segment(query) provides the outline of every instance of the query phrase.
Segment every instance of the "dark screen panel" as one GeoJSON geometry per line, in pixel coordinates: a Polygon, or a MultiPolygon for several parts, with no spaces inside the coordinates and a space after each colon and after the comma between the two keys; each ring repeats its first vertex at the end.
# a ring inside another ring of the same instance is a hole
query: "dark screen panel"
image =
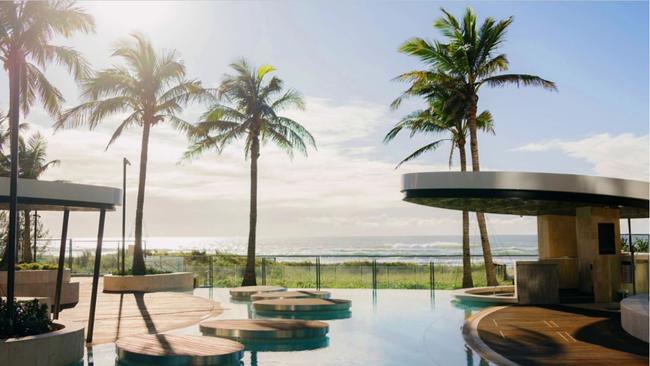
{"type": "Polygon", "coordinates": [[[616,254],[615,237],[615,227],[613,223],[598,223],[598,237],[599,255],[611,255],[616,254]]]}

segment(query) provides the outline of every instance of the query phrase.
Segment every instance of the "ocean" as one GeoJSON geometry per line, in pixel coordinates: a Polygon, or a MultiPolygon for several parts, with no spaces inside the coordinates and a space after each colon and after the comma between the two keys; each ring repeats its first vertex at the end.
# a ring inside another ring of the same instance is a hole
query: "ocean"
{"type": "MultiPolygon", "coordinates": [[[[344,237],[293,237],[257,238],[257,254],[280,257],[285,260],[292,260],[289,256],[321,256],[323,262],[333,262],[347,260],[362,259],[367,256],[378,256],[383,261],[428,261],[428,257],[437,256],[436,261],[452,264],[460,264],[462,251],[461,235],[434,235],[430,236],[366,236],[344,237]],[[337,258],[331,256],[345,256],[345,258],[337,258]]],[[[204,251],[209,254],[219,253],[246,254],[247,238],[243,237],[147,237],[144,244],[148,251],[204,251]]],[[[500,235],[490,237],[492,254],[503,262],[509,263],[524,256],[534,259],[537,255],[537,235],[500,235]]],[[[73,257],[83,251],[94,249],[94,240],[90,238],[72,238],[73,257]]],[[[119,238],[111,237],[104,240],[104,253],[114,252],[120,242],[119,238]]],[[[472,255],[482,256],[480,237],[471,235],[470,239],[472,255]]],[[[47,251],[51,251],[59,246],[54,238],[47,251]]],[[[127,238],[127,246],[134,240],[127,238]]],[[[478,256],[475,261],[481,261],[478,256]]]]}

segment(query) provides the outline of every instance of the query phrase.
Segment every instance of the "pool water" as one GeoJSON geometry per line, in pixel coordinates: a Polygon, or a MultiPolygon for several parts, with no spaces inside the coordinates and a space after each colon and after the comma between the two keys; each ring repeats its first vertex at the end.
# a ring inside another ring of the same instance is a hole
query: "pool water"
{"type": "MultiPolygon", "coordinates": [[[[259,346],[257,351],[246,351],[242,364],[247,366],[290,365],[365,365],[489,365],[465,345],[461,330],[464,319],[480,310],[480,305],[460,303],[452,300],[451,291],[438,290],[434,292],[427,290],[379,290],[375,291],[364,289],[325,289],[332,292],[332,297],[352,300],[351,317],[342,319],[326,320],[330,326],[328,340],[300,351],[268,351],[269,347],[259,346]]],[[[201,288],[194,291],[194,295],[210,298],[220,302],[225,309],[218,319],[243,319],[256,317],[248,303],[230,301],[228,289],[218,288],[201,288]]],[[[105,344],[88,348],[84,364],[90,366],[115,366],[115,344],[105,344]]],[[[200,335],[198,324],[191,327],[169,332],[200,335]]]]}

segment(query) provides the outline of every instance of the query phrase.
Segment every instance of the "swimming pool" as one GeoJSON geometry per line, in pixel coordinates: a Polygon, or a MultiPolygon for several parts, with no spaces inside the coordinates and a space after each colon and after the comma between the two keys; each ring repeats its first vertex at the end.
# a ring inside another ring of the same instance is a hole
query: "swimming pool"
{"type": "MultiPolygon", "coordinates": [[[[315,349],[300,351],[246,351],[243,364],[247,366],[288,365],[438,365],[489,365],[466,346],[462,336],[461,329],[464,318],[482,309],[475,304],[452,303],[451,291],[438,290],[434,292],[427,290],[379,290],[375,292],[365,289],[328,289],[334,297],[352,300],[352,314],[348,319],[326,320],[330,325],[328,341],[315,349]]],[[[195,295],[215,299],[226,309],[217,319],[248,318],[253,315],[248,304],[230,301],[228,289],[220,288],[201,288],[193,290],[195,295]]],[[[115,366],[115,344],[104,344],[87,349],[85,366],[115,366]]],[[[191,327],[170,332],[176,333],[200,335],[198,324],[191,327]]]]}

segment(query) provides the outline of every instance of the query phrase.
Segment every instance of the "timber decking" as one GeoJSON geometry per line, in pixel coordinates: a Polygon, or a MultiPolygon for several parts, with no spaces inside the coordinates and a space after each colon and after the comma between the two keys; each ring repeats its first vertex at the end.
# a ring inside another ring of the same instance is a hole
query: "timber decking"
{"type": "Polygon", "coordinates": [[[518,364],[525,365],[648,365],[648,344],[629,335],[620,327],[620,314],[609,312],[595,311],[559,306],[510,306],[492,312],[480,319],[478,325],[478,334],[482,341],[493,351],[518,364]]]}
{"type": "Polygon", "coordinates": [[[185,335],[153,334],[128,337],[119,339],[115,345],[119,361],[158,366],[167,365],[202,365],[206,366],[223,365],[234,365],[242,359],[244,347],[241,343],[225,339],[208,337],[185,335]]]}
{"type": "Polygon", "coordinates": [[[290,320],[261,320],[235,319],[233,320],[208,320],[200,323],[200,329],[202,334],[235,339],[240,340],[292,340],[323,337],[327,335],[329,327],[327,323],[320,321],[290,320]]]}
{"type": "Polygon", "coordinates": [[[327,291],[303,290],[298,290],[294,291],[269,292],[253,294],[249,297],[253,301],[266,300],[275,299],[298,298],[316,298],[327,299],[331,297],[331,293],[327,291]]]}
{"type": "MultiPolygon", "coordinates": [[[[111,343],[122,337],[139,334],[152,334],[190,326],[210,316],[218,315],[223,311],[218,302],[184,293],[176,292],[137,293],[119,294],[102,292],[102,281],[100,277],[96,310],[93,344],[111,343]]],[[[89,312],[92,277],[77,277],[72,280],[80,282],[80,301],[74,308],[62,310],[59,316],[61,320],[81,325],[86,328],[89,312]]]]}
{"type": "Polygon", "coordinates": [[[303,298],[288,298],[284,299],[262,300],[253,302],[253,307],[256,311],[265,312],[325,312],[348,311],[351,305],[351,300],[335,299],[303,298]]]}
{"type": "Polygon", "coordinates": [[[229,292],[232,298],[236,300],[250,300],[251,295],[260,293],[273,292],[286,291],[286,287],[260,285],[262,286],[244,286],[235,288],[231,288],[229,292]]]}

